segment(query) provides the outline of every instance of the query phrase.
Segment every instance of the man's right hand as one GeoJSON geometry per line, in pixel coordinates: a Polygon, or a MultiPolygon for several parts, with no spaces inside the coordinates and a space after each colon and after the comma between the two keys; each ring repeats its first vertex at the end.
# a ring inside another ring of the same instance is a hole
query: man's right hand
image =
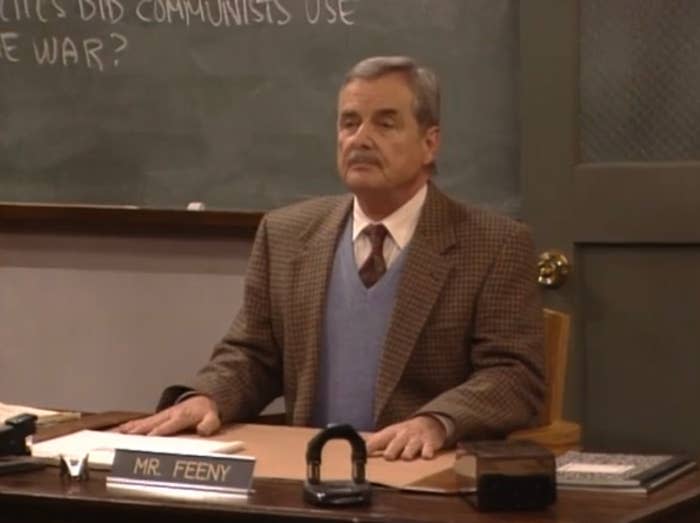
{"type": "Polygon", "coordinates": [[[117,431],[128,434],[142,434],[163,436],[173,434],[194,427],[200,436],[208,436],[216,432],[221,425],[217,407],[214,401],[205,395],[197,395],[188,398],[174,405],[151,416],[127,422],[117,427],[117,431]]]}

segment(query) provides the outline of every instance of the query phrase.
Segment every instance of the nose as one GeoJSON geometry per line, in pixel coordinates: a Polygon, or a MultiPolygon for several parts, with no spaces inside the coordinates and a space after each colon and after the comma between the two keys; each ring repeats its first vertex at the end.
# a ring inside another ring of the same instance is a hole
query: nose
{"type": "Polygon", "coordinates": [[[365,149],[369,149],[373,148],[374,144],[371,131],[370,126],[368,122],[364,122],[358,127],[356,131],[352,136],[352,143],[355,147],[359,147],[365,149]]]}

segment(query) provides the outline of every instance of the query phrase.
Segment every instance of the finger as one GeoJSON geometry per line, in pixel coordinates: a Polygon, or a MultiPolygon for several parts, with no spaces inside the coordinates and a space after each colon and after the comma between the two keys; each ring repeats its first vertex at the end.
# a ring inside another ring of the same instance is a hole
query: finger
{"type": "Polygon", "coordinates": [[[135,423],[132,419],[132,421],[126,422],[119,425],[110,430],[121,433],[129,433],[135,425],[135,423]]]}
{"type": "Polygon", "coordinates": [[[152,428],[148,433],[148,435],[158,436],[171,435],[191,427],[194,423],[190,416],[184,415],[184,413],[180,411],[175,413],[167,419],[152,428]]]}
{"type": "Polygon", "coordinates": [[[423,446],[423,440],[419,437],[415,436],[410,438],[403,450],[401,454],[402,459],[407,461],[412,460],[420,453],[423,446]]]}
{"type": "Polygon", "coordinates": [[[435,449],[434,445],[430,441],[426,441],[423,445],[421,455],[423,459],[431,459],[433,458],[435,453],[435,449]]]}
{"type": "Polygon", "coordinates": [[[216,432],[220,428],[221,424],[220,420],[216,412],[212,411],[208,411],[205,415],[201,422],[197,425],[196,429],[197,433],[201,436],[209,436],[216,432]]]}
{"type": "Polygon", "coordinates": [[[385,449],[394,437],[396,430],[390,426],[370,436],[367,441],[367,451],[370,455],[374,453],[385,449]]]}
{"type": "Polygon", "coordinates": [[[119,431],[128,434],[148,434],[153,428],[162,423],[169,418],[170,414],[169,408],[165,410],[152,416],[144,418],[130,421],[123,425],[123,430],[119,431]]]}
{"type": "Polygon", "coordinates": [[[402,452],[408,442],[409,438],[408,431],[403,430],[398,432],[391,442],[387,445],[383,455],[386,460],[391,461],[396,460],[402,452]]]}

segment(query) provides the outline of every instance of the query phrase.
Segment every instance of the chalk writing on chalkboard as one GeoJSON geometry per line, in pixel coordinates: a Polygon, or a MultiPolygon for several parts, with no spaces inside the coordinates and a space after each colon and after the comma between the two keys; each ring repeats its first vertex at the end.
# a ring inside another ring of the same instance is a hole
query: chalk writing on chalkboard
{"type": "MultiPolygon", "coordinates": [[[[74,18],[84,23],[101,22],[117,25],[132,13],[141,25],[180,24],[188,27],[197,23],[219,29],[264,24],[282,26],[289,24],[295,18],[291,3],[295,1],[297,8],[300,0],[77,0],[77,9],[69,10],[66,0],[0,0],[0,21],[7,23],[35,20],[45,25],[58,20],[74,18]]],[[[0,31],[0,60],[17,63],[22,60],[21,48],[26,46],[33,51],[29,56],[38,66],[53,65],[71,66],[81,65],[87,68],[102,71],[110,67],[118,67],[122,56],[129,51],[129,38],[116,30],[105,35],[76,36],[50,34],[34,35],[13,31],[0,31]]],[[[358,0],[303,0],[303,21],[309,24],[334,24],[353,25],[358,0]]]]}
{"type": "Polygon", "coordinates": [[[516,214],[519,208],[517,99],[518,0],[0,0],[0,202],[136,206],[140,208],[185,209],[190,202],[201,202],[207,210],[263,211],[317,195],[345,192],[335,167],[337,93],[345,71],[359,60],[374,55],[409,55],[434,69],[442,81],[442,143],[435,182],[454,198],[489,205],[516,214]]]}

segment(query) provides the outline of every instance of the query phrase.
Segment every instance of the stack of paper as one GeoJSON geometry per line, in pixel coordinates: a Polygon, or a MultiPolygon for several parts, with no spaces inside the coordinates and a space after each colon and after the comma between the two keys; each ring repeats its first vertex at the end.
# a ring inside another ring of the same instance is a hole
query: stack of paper
{"type": "Polygon", "coordinates": [[[80,418],[80,413],[71,411],[58,411],[42,409],[21,405],[7,404],[0,402],[0,423],[3,423],[7,419],[24,413],[37,415],[37,424],[41,425],[80,418]]]}
{"type": "Polygon", "coordinates": [[[234,453],[243,447],[243,443],[239,441],[217,441],[199,438],[146,436],[86,430],[82,430],[68,435],[48,440],[32,445],[31,451],[33,456],[45,459],[50,463],[57,464],[61,455],[73,457],[81,457],[89,453],[88,463],[91,468],[109,469],[112,465],[116,449],[124,449],[156,452],[198,455],[213,453],[234,453]]]}

